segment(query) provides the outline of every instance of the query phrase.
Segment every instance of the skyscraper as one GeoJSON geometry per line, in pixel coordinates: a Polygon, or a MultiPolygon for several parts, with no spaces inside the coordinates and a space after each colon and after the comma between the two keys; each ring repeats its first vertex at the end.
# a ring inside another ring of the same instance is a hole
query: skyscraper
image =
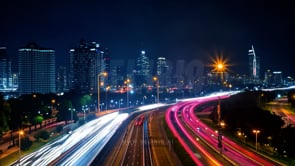
{"type": "Polygon", "coordinates": [[[265,71],[264,78],[264,83],[267,87],[268,86],[272,84],[272,78],[273,76],[271,70],[267,69],[269,70],[265,71]]]}
{"type": "Polygon", "coordinates": [[[136,66],[135,81],[137,86],[142,86],[140,85],[147,84],[149,82],[151,82],[150,68],[150,64],[149,59],[146,55],[146,53],[145,51],[141,51],[141,53],[139,57],[137,58],[136,62],[136,66]]]}
{"type": "Polygon", "coordinates": [[[167,86],[168,81],[169,83],[168,79],[169,81],[168,70],[168,66],[166,60],[166,58],[164,57],[158,57],[157,60],[157,68],[156,72],[158,77],[159,77],[159,81],[161,86],[167,86]]]}
{"type": "Polygon", "coordinates": [[[0,92],[10,91],[8,90],[12,88],[12,77],[11,66],[11,62],[8,57],[7,54],[6,47],[0,47],[0,92]]]}
{"type": "Polygon", "coordinates": [[[43,48],[39,47],[36,43],[30,43],[24,47],[19,49],[18,52],[19,62],[18,60],[19,78],[19,88],[18,92],[21,94],[42,93],[42,94],[49,93],[56,93],[55,66],[55,50],[51,49],[43,48]]]}
{"type": "Polygon", "coordinates": [[[112,69],[111,73],[109,77],[110,77],[111,86],[113,87],[117,87],[116,88],[124,83],[124,78],[123,74],[121,70],[121,66],[114,66],[112,69]]]}
{"type": "Polygon", "coordinates": [[[281,87],[283,84],[283,76],[282,71],[274,71],[273,74],[273,81],[272,85],[275,87],[281,87]]]}
{"type": "Polygon", "coordinates": [[[248,51],[249,61],[249,74],[251,82],[258,82],[260,77],[260,59],[257,55],[256,57],[255,51],[253,46],[252,44],[252,48],[248,51]]]}
{"type": "MultiPolygon", "coordinates": [[[[108,76],[111,72],[110,64],[111,60],[109,53],[109,49],[107,48],[101,48],[102,51],[103,49],[102,54],[102,63],[100,71],[104,71],[104,72],[108,73],[108,76]]],[[[105,85],[108,85],[110,81],[110,77],[109,76],[107,77],[102,78],[102,79],[105,83],[105,85]]]]}
{"type": "MultiPolygon", "coordinates": [[[[105,65],[103,60],[104,56],[104,52],[98,43],[94,42],[88,43],[83,40],[81,40],[79,45],[77,48],[71,49],[70,50],[70,73],[69,77],[70,81],[70,89],[74,89],[78,90],[82,93],[93,93],[97,91],[98,85],[97,78],[99,73],[104,72],[105,72],[106,68],[106,65],[105,65]]],[[[101,81],[103,81],[103,78],[101,78],[101,81]]]]}
{"type": "Polygon", "coordinates": [[[59,92],[64,92],[68,91],[68,80],[66,67],[62,66],[59,66],[57,69],[56,74],[57,72],[56,83],[56,91],[59,92]]]}

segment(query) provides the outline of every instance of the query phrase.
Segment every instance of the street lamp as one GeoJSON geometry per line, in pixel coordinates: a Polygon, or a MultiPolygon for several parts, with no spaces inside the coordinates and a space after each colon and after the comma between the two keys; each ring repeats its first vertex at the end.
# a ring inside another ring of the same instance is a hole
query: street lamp
{"type": "Polygon", "coordinates": [[[145,103],[145,99],[147,99],[147,96],[143,96],[143,106],[145,103]]]}
{"type": "Polygon", "coordinates": [[[229,84],[230,91],[231,91],[232,85],[233,84],[229,84]]]}
{"type": "Polygon", "coordinates": [[[223,148],[222,141],[222,129],[225,125],[226,124],[222,121],[223,122],[220,122],[218,130],[218,146],[220,149],[220,154],[222,154],[222,146],[223,148]]]}
{"type": "Polygon", "coordinates": [[[84,104],[82,107],[82,110],[84,114],[84,123],[86,119],[86,111],[85,113],[87,106],[84,107],[84,104]]]}
{"type": "Polygon", "coordinates": [[[159,103],[159,88],[160,84],[159,86],[159,81],[158,77],[153,77],[153,80],[156,81],[157,93],[157,103],[159,103]]]}
{"type": "Polygon", "coordinates": [[[221,118],[220,105],[220,101],[221,103],[219,96],[218,98],[218,102],[217,109],[218,121],[218,125],[222,125],[220,123],[221,118]]]}
{"type": "Polygon", "coordinates": [[[98,95],[97,99],[98,97],[98,104],[97,102],[98,112],[100,112],[100,76],[105,76],[103,77],[107,76],[107,73],[106,72],[102,72],[100,73],[99,73],[97,78],[98,80],[98,91],[97,89],[98,93],[97,95],[98,95]]]}
{"type": "Polygon", "coordinates": [[[212,68],[212,72],[219,73],[220,73],[221,77],[220,75],[221,79],[221,82],[223,82],[223,73],[227,71],[228,69],[227,59],[225,59],[221,56],[215,56],[217,57],[213,59],[212,57],[211,61],[212,59],[212,64],[210,65],[213,69],[212,68]]]}
{"type": "Polygon", "coordinates": [[[19,161],[18,159],[19,162],[19,166],[20,165],[20,161],[21,151],[21,136],[24,135],[24,131],[22,130],[20,130],[19,133],[19,153],[18,151],[19,155],[18,153],[19,157],[19,161]]]}
{"type": "Polygon", "coordinates": [[[260,132],[260,130],[258,130],[254,129],[253,132],[254,134],[255,132],[256,138],[256,142],[255,147],[256,145],[256,152],[257,150],[257,136],[260,132]]]}
{"type": "Polygon", "coordinates": [[[73,111],[75,111],[75,108],[68,108],[68,109],[71,113],[71,119],[70,120],[72,124],[73,122],[73,111]]]}
{"type": "Polygon", "coordinates": [[[108,108],[108,91],[110,88],[110,86],[107,86],[106,89],[106,111],[108,108]]]}
{"type": "Polygon", "coordinates": [[[126,87],[127,98],[127,102],[126,107],[130,106],[129,105],[129,93],[128,95],[129,91],[128,93],[129,89],[129,83],[131,82],[130,79],[127,79],[127,80],[123,82],[126,84],[127,88],[126,87]]]}

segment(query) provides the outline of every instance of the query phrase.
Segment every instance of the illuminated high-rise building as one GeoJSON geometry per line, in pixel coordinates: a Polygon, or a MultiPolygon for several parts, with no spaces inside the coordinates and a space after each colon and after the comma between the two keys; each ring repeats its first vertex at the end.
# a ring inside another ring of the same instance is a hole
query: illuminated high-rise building
{"type": "Polygon", "coordinates": [[[283,84],[283,76],[282,71],[274,71],[273,74],[273,81],[272,85],[275,87],[281,87],[283,84]]]}
{"type": "MultiPolygon", "coordinates": [[[[79,91],[82,93],[93,93],[97,92],[98,84],[98,74],[106,71],[106,65],[104,62],[104,55],[105,51],[101,48],[99,44],[95,42],[88,43],[83,40],[81,40],[79,46],[70,50],[70,68],[69,81],[70,89],[74,89],[79,91]]],[[[100,81],[104,82],[104,77],[101,77],[100,81]]]]}
{"type": "Polygon", "coordinates": [[[7,48],[5,47],[0,47],[0,92],[5,92],[12,88],[12,77],[11,66],[11,62],[8,57],[7,54],[7,48]]]}
{"type": "Polygon", "coordinates": [[[56,93],[55,64],[55,50],[51,49],[43,48],[39,47],[36,43],[29,43],[25,47],[18,49],[18,58],[19,80],[19,88],[18,90],[19,94],[23,94],[40,93],[44,94],[49,93],[56,93]]]}
{"type": "Polygon", "coordinates": [[[167,84],[169,81],[168,71],[168,67],[167,62],[165,57],[158,57],[157,60],[157,66],[156,71],[158,78],[159,76],[159,81],[161,86],[167,86],[167,84]]]}
{"type": "Polygon", "coordinates": [[[248,51],[249,61],[249,74],[251,81],[251,82],[255,82],[259,81],[260,75],[260,59],[257,55],[256,57],[255,51],[253,46],[252,44],[252,48],[248,51]]]}
{"type": "MultiPolygon", "coordinates": [[[[108,76],[111,72],[110,64],[111,60],[109,53],[109,49],[107,48],[101,48],[102,51],[103,49],[102,54],[102,63],[100,71],[104,71],[104,72],[108,73],[108,76]]],[[[110,84],[110,78],[109,76],[107,77],[102,78],[104,81],[106,86],[110,84]]]]}
{"type": "Polygon", "coordinates": [[[264,78],[264,84],[268,86],[272,84],[272,80],[273,76],[271,70],[267,69],[269,70],[265,71],[264,78]]]}
{"type": "Polygon", "coordinates": [[[56,86],[57,92],[64,92],[68,91],[68,80],[66,67],[62,66],[59,66],[57,69],[56,74],[57,72],[56,81],[56,86]]]}
{"type": "Polygon", "coordinates": [[[123,85],[124,81],[124,77],[122,71],[121,66],[114,66],[112,69],[112,70],[109,77],[110,77],[110,84],[112,87],[116,87],[117,88],[118,86],[123,85]]]}
{"type": "Polygon", "coordinates": [[[146,55],[146,53],[145,51],[141,51],[141,53],[139,57],[137,58],[136,62],[136,66],[135,81],[137,86],[142,86],[143,84],[147,84],[147,83],[151,82],[150,65],[149,59],[146,55]]]}

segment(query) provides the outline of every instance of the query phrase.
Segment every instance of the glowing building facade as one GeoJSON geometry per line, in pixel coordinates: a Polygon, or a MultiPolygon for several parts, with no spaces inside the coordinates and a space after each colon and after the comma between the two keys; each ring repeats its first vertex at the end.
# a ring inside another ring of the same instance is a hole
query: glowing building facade
{"type": "MultiPolygon", "coordinates": [[[[76,48],[70,49],[70,57],[69,78],[70,82],[69,83],[70,89],[75,89],[81,92],[82,93],[96,93],[97,91],[98,85],[97,78],[99,73],[107,71],[106,70],[106,65],[104,62],[104,51],[100,46],[98,43],[94,42],[88,43],[83,40],[81,40],[79,46],[76,48]]],[[[104,81],[104,77],[99,78],[102,82],[104,81]]]]}
{"type": "Polygon", "coordinates": [[[255,51],[253,46],[252,44],[252,48],[248,51],[249,61],[249,70],[250,82],[255,83],[259,82],[260,74],[260,58],[256,56],[255,51]]]}
{"type": "Polygon", "coordinates": [[[146,55],[146,53],[145,51],[141,51],[141,53],[139,57],[137,58],[136,63],[136,69],[135,78],[136,84],[137,86],[141,86],[150,82],[151,82],[150,65],[149,59],[146,55]]]}
{"type": "Polygon", "coordinates": [[[19,94],[23,94],[40,93],[44,94],[49,93],[56,93],[56,86],[55,55],[55,50],[51,49],[43,48],[39,47],[36,43],[30,43],[25,47],[18,49],[18,58],[19,80],[19,88],[18,90],[19,94]]]}

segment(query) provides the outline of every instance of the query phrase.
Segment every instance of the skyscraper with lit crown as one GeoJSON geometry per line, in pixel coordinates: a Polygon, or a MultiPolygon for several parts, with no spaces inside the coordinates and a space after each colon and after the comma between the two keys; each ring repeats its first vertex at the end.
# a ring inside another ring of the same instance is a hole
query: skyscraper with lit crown
{"type": "Polygon", "coordinates": [[[259,82],[260,76],[260,59],[257,55],[256,57],[255,51],[253,46],[252,44],[252,48],[248,51],[249,61],[249,70],[250,82],[255,83],[259,82]]]}
{"type": "Polygon", "coordinates": [[[146,55],[146,52],[143,50],[142,50],[140,55],[137,59],[136,62],[136,66],[135,81],[137,86],[142,86],[140,85],[146,84],[151,81],[150,68],[150,64],[149,59],[146,55]]]}
{"type": "MultiPolygon", "coordinates": [[[[93,42],[89,43],[83,40],[81,40],[79,46],[70,50],[70,70],[69,79],[70,89],[75,89],[82,93],[96,93],[97,91],[98,85],[97,78],[99,73],[104,72],[105,72],[107,67],[106,63],[104,63],[104,58],[108,60],[110,59],[105,57],[104,55],[105,51],[102,48],[99,43],[93,42]]],[[[104,82],[104,77],[101,77],[100,81],[104,82]]]]}
{"type": "Polygon", "coordinates": [[[168,71],[168,67],[167,62],[165,57],[158,57],[157,60],[157,67],[156,71],[158,78],[159,76],[160,85],[163,86],[167,86],[168,81],[169,83],[168,79],[169,81],[168,71]]]}

